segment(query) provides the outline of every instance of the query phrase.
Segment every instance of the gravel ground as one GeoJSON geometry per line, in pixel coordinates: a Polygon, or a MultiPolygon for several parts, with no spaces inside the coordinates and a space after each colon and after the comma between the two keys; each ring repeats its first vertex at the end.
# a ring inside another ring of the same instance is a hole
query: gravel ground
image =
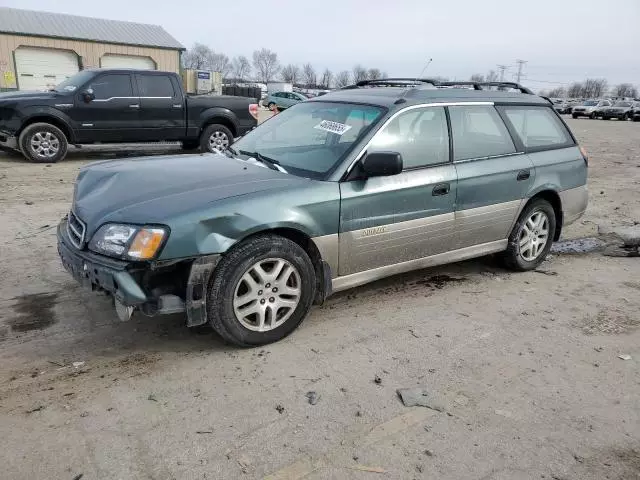
{"type": "MultiPolygon", "coordinates": [[[[91,160],[138,154],[135,146],[75,150],[65,163],[38,166],[0,153],[0,446],[1,477],[9,479],[347,479],[605,479],[640,479],[640,259],[603,257],[599,251],[554,254],[537,272],[516,274],[501,269],[491,257],[402,275],[334,296],[287,339],[262,349],[237,349],[226,346],[208,329],[187,330],[182,317],[138,318],[118,324],[108,299],[80,289],[62,268],[56,254],[54,226],[67,211],[77,170],[91,160]],[[438,409],[404,406],[396,395],[396,388],[423,386],[438,409]],[[307,393],[316,392],[317,403],[311,406],[307,393]]],[[[598,229],[640,222],[640,124],[568,119],[569,124],[590,155],[590,206],[583,219],[564,231],[564,238],[598,237],[598,229]]],[[[164,145],[154,152],[175,151],[175,147],[164,145]]]]}

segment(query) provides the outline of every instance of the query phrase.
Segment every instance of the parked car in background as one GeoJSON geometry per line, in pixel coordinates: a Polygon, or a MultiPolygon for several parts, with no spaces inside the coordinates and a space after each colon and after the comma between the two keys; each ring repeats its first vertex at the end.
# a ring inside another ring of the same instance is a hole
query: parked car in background
{"type": "Polygon", "coordinates": [[[640,101],[636,101],[633,106],[630,112],[630,114],[632,121],[636,122],[640,121],[640,101]]]}
{"type": "Polygon", "coordinates": [[[286,92],[283,91],[271,93],[267,96],[266,100],[263,101],[263,105],[270,109],[275,105],[281,110],[288,108],[300,102],[307,100],[306,96],[300,93],[294,92],[286,92]]]}
{"type": "Polygon", "coordinates": [[[571,113],[572,106],[569,102],[561,100],[560,101],[554,102],[554,109],[560,114],[567,114],[571,113]]]}
{"type": "Polygon", "coordinates": [[[587,100],[581,104],[577,105],[572,108],[571,114],[574,119],[581,116],[588,117],[594,119],[602,115],[602,111],[604,107],[609,107],[613,104],[608,100],[587,100]]]}
{"type": "Polygon", "coordinates": [[[184,149],[193,150],[200,148],[204,151],[224,150],[237,138],[257,126],[258,106],[255,99],[232,96],[186,96],[180,77],[175,73],[157,71],[121,69],[88,69],[73,75],[48,92],[12,92],[0,93],[0,148],[18,150],[30,161],[52,163],[65,158],[69,144],[181,141],[184,149]]]}
{"type": "Polygon", "coordinates": [[[631,111],[633,107],[634,103],[633,101],[618,101],[609,107],[603,108],[601,116],[603,120],[609,120],[615,118],[626,121],[632,117],[631,111]]]}
{"type": "Polygon", "coordinates": [[[300,325],[314,302],[319,304],[336,292],[409,271],[496,253],[514,271],[528,271],[540,266],[565,227],[580,218],[587,206],[587,156],[548,101],[517,85],[520,93],[463,89],[440,90],[424,79],[425,87],[405,88],[416,83],[412,78],[364,82],[298,104],[257,127],[215,158],[201,155],[170,155],[158,158],[101,162],[80,169],[69,213],[60,223],[57,233],[59,254],[66,269],[83,286],[112,294],[120,320],[128,320],[134,310],[149,316],[183,312],[187,326],[209,324],[228,342],[243,346],[263,345],[284,338],[300,325]]]}

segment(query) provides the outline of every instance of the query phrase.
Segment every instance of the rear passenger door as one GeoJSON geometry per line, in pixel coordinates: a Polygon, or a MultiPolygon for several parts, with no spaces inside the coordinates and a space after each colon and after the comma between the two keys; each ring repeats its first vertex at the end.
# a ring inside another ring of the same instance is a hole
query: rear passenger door
{"type": "Polygon", "coordinates": [[[186,120],[185,103],[180,85],[176,85],[177,80],[170,75],[155,73],[139,73],[135,75],[140,97],[140,120],[144,136],[141,140],[153,141],[168,140],[177,140],[185,137],[186,127],[186,120]]]}
{"type": "MultiPolygon", "coordinates": [[[[444,107],[419,107],[404,110],[377,132],[367,147],[366,153],[381,151],[399,152],[403,158],[403,172],[398,175],[365,179],[357,179],[340,183],[341,207],[339,245],[339,275],[346,275],[438,254],[449,250],[454,232],[454,206],[457,185],[455,168],[449,159],[449,138],[444,107]]],[[[349,120],[356,128],[357,124],[349,120]]]]}
{"type": "Polygon", "coordinates": [[[455,211],[456,236],[453,247],[457,249],[507,239],[523,199],[529,190],[534,180],[535,172],[531,161],[521,148],[517,148],[507,127],[493,104],[449,106],[449,111],[453,142],[453,157],[458,179],[458,188],[455,211]]]}

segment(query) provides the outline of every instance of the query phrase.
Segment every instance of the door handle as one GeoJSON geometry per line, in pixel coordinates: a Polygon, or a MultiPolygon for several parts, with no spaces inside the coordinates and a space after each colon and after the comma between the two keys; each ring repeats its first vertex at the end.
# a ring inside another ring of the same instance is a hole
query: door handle
{"type": "Polygon", "coordinates": [[[444,183],[442,184],[438,184],[433,188],[432,193],[433,196],[438,196],[447,195],[450,191],[450,184],[448,183],[444,183]]]}
{"type": "Polygon", "coordinates": [[[129,108],[140,108],[140,105],[138,104],[131,104],[130,103],[129,108]]]}
{"type": "Polygon", "coordinates": [[[182,108],[182,104],[175,104],[174,103],[173,108],[182,108]]]}
{"type": "Polygon", "coordinates": [[[522,181],[526,180],[530,178],[530,171],[528,170],[522,170],[518,173],[517,177],[517,181],[522,181]]]}

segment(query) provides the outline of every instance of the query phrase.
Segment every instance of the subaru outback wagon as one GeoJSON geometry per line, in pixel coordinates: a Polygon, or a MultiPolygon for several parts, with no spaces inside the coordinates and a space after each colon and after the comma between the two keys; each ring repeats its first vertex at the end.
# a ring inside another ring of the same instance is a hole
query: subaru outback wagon
{"type": "Polygon", "coordinates": [[[403,272],[498,253],[509,268],[521,271],[534,269],[542,262],[564,227],[582,216],[587,204],[587,157],[550,102],[517,85],[500,84],[498,91],[484,85],[455,85],[397,79],[364,82],[301,103],[257,127],[223,153],[173,156],[95,163],[83,168],[77,178],[71,210],[58,226],[58,248],[64,266],[83,285],[113,295],[118,316],[126,321],[135,310],[149,316],[185,312],[187,327],[209,323],[226,341],[243,346],[261,345],[281,339],[293,331],[307,315],[313,303],[320,304],[333,293],[403,272]]]}

